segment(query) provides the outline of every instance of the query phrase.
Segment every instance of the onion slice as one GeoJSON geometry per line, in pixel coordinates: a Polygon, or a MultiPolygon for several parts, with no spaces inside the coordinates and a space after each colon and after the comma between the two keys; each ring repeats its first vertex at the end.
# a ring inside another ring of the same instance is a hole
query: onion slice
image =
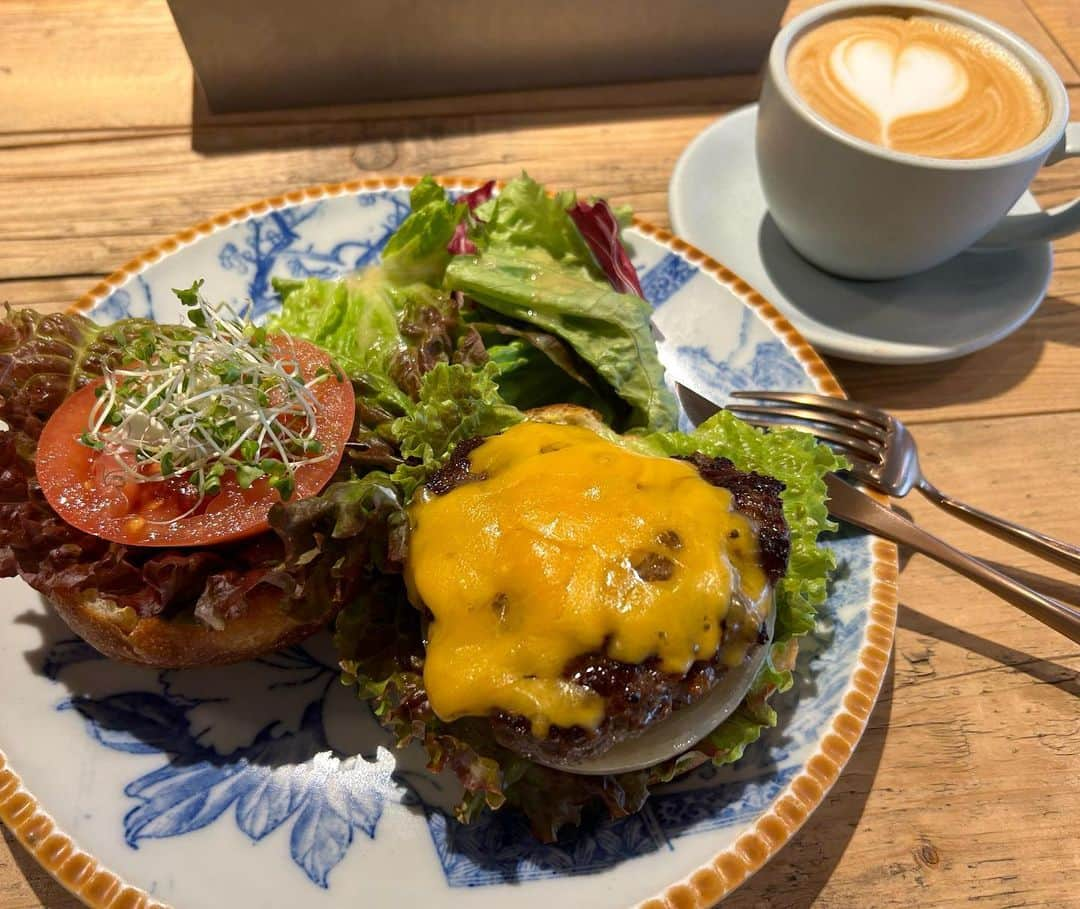
{"type": "Polygon", "coordinates": [[[698,702],[673,711],[668,717],[648,727],[638,736],[618,743],[600,755],[571,763],[553,763],[540,758],[533,758],[538,763],[568,772],[587,775],[617,774],[651,767],[689,750],[729,717],[741,703],[765,661],[772,644],[775,618],[775,595],[770,591],[767,618],[768,639],[765,643],[752,646],[740,665],[726,672],[720,682],[698,702]]]}

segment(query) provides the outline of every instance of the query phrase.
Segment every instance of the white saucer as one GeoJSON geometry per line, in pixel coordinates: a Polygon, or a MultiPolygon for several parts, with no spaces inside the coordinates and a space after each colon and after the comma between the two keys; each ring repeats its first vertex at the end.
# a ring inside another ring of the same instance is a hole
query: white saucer
{"type": "MultiPolygon", "coordinates": [[[[821,352],[859,361],[904,364],[949,360],[979,350],[1009,335],[1028,320],[1045,296],[1052,269],[1052,249],[1049,243],[1007,252],[963,254],[925,273],[900,280],[869,282],[845,280],[823,273],[801,258],[786,242],[768,215],[757,173],[754,148],[757,105],[750,105],[727,115],[698,135],[683,152],[674,170],[669,189],[669,209],[674,232],[734,271],[780,310],[821,352]]],[[[1032,195],[1027,192],[1013,209],[1025,213],[1042,210],[1032,195]]]]}

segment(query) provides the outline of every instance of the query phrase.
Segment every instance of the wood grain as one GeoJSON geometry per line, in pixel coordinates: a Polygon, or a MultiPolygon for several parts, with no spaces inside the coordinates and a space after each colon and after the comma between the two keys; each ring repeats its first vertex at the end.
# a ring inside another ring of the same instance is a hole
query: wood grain
{"type": "Polygon", "coordinates": [[[32,132],[51,129],[82,130],[186,124],[190,105],[192,74],[183,46],[164,4],[119,0],[104,3],[75,1],[39,3],[32,0],[5,0],[2,13],[3,43],[0,53],[0,99],[5,107],[0,132],[32,132]]]}
{"type": "MultiPolygon", "coordinates": [[[[320,110],[215,116],[205,108],[165,5],[151,0],[3,1],[0,17],[0,302],[60,310],[117,265],[182,227],[240,203],[305,184],[404,171],[509,177],[525,168],[546,182],[608,196],[665,225],[668,175],[686,143],[722,112],[754,98],[759,80],[749,77],[376,104],[320,110]]],[[[863,743],[825,804],[784,852],[729,902],[737,909],[827,907],[1080,907],[1080,839],[1074,834],[1080,803],[1080,649],[968,583],[917,555],[902,568],[900,626],[888,682],[863,743]]],[[[1051,295],[1026,327],[989,350],[947,364],[891,368],[832,362],[850,394],[889,407],[915,424],[926,471],[942,489],[1064,538],[1078,538],[1080,412],[1080,237],[1058,242],[1051,295]]],[[[1069,85],[1074,109],[1080,109],[1080,15],[1075,0],[967,0],[962,4],[1013,28],[1048,57],[1069,85]]],[[[1080,602],[1078,582],[944,515],[911,496],[900,504],[928,529],[992,560],[1009,564],[1056,595],[1080,602]]],[[[11,909],[76,906],[7,836],[0,842],[0,908],[11,909]]],[[[1034,188],[1046,206],[1080,196],[1080,161],[1044,170],[1034,188]]],[[[788,16],[812,2],[795,0],[788,16]]]]}
{"type": "Polygon", "coordinates": [[[0,144],[31,141],[99,140],[130,130],[178,130],[188,135],[192,120],[220,125],[302,123],[316,119],[331,122],[360,119],[399,119],[433,115],[456,116],[463,112],[498,112],[524,109],[641,108],[650,105],[708,103],[720,98],[753,98],[754,76],[508,93],[495,93],[466,97],[373,103],[325,109],[216,116],[210,113],[193,80],[189,61],[171,18],[162,5],[135,0],[101,3],[72,0],[43,3],[6,0],[3,5],[4,43],[0,65],[0,97],[6,105],[0,125],[0,144]],[[39,52],[43,43],[47,43],[49,53],[39,52]]]}
{"type": "Polygon", "coordinates": [[[92,275],[88,274],[44,280],[38,279],[16,279],[0,282],[0,304],[9,304],[16,307],[32,307],[48,311],[61,311],[68,308],[75,300],[101,279],[102,275],[92,275]]]}
{"type": "Polygon", "coordinates": [[[25,851],[6,827],[0,826],[0,906],[4,909],[76,909],[84,904],[72,895],[56,881],[25,851]]]}
{"type": "Polygon", "coordinates": [[[1069,60],[1074,70],[1080,69],[1080,6],[1073,0],[1025,0],[1026,4],[1031,10],[1042,26],[1069,60]]]}

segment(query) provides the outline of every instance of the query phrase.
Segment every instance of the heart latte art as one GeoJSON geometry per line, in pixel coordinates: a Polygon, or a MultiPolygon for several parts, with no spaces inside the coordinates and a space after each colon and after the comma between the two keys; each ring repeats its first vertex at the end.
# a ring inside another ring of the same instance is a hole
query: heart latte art
{"type": "Polygon", "coordinates": [[[896,151],[939,158],[978,158],[1005,153],[1030,142],[1046,127],[1049,105],[1036,79],[1013,54],[974,30],[938,18],[878,15],[845,18],[827,22],[799,39],[788,57],[788,75],[805,102],[821,116],[852,135],[896,151]]]}

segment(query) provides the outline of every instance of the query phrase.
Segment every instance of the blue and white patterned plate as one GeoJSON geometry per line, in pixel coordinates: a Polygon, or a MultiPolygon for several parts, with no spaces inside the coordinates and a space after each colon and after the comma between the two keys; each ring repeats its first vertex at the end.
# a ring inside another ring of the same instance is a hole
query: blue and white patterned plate
{"type": "MultiPolygon", "coordinates": [[[[816,632],[801,646],[798,686],[776,700],[781,722],[732,767],[702,769],[658,791],[638,815],[569,833],[555,846],[536,843],[519,817],[504,811],[465,827],[442,811],[454,784],[425,774],[417,752],[398,755],[366,709],[340,684],[327,636],[247,664],[219,669],[155,672],[107,661],[73,635],[37,595],[18,580],[1,581],[8,618],[0,645],[0,815],[41,862],[91,905],[204,907],[229,903],[264,907],[375,906],[517,907],[708,906],[746,878],[788,839],[828,790],[862,731],[886,665],[895,618],[895,554],[890,546],[847,528],[830,540],[840,565],[816,632]]],[[[168,239],[91,291],[79,304],[102,323],[133,314],[172,322],[181,316],[171,289],[203,276],[209,297],[252,303],[260,316],[276,306],[270,276],[334,276],[375,262],[383,244],[408,211],[408,180],[324,186],[244,207],[168,239]]],[[[639,222],[629,233],[637,268],[664,339],[660,353],[671,377],[718,401],[738,387],[806,388],[839,393],[832,376],[793,328],[739,279],[665,232],[639,222]]]]}

